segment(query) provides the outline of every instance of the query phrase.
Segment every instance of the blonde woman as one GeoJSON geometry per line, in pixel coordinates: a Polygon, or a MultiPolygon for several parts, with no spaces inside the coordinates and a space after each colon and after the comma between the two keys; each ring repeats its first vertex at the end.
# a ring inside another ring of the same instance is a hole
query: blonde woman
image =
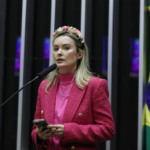
{"type": "Polygon", "coordinates": [[[91,72],[89,71],[88,54],[88,49],[79,30],[73,27],[65,26],[59,28],[52,34],[53,40],[53,59],[57,67],[50,75],[48,79],[41,82],[38,92],[38,96],[35,115],[34,119],[45,119],[48,124],[46,127],[42,126],[39,127],[35,125],[33,126],[32,135],[33,140],[35,144],[38,149],[55,150],[65,150],[69,149],[84,150],[97,150],[97,143],[112,139],[114,135],[115,131],[114,126],[114,122],[110,105],[108,99],[108,92],[107,81],[101,78],[93,77],[91,72]]]}

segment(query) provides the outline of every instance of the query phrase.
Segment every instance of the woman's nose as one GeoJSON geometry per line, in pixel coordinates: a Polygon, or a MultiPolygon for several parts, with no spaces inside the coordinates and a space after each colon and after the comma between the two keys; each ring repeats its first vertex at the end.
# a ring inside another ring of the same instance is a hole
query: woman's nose
{"type": "Polygon", "coordinates": [[[57,50],[58,54],[62,54],[62,49],[60,47],[58,51],[57,50]]]}

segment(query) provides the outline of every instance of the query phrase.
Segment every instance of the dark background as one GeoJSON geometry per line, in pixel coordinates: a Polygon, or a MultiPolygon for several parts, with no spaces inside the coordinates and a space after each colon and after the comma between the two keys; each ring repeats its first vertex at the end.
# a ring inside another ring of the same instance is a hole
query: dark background
{"type": "MultiPolygon", "coordinates": [[[[112,103],[112,109],[115,121],[116,129],[116,133],[115,137],[112,141],[111,146],[111,150],[137,150],[137,131],[138,99],[138,76],[130,76],[131,61],[130,46],[130,38],[139,38],[139,0],[116,0],[114,16],[115,21],[114,40],[114,46],[115,48],[113,52],[114,63],[113,74],[114,79],[113,84],[114,85],[112,103]]],[[[21,36],[22,2],[21,0],[15,0],[11,1],[5,0],[0,0],[0,103],[4,102],[8,97],[18,89],[19,85],[19,76],[15,74],[15,69],[16,41],[17,37],[21,36]]],[[[27,50],[25,58],[25,83],[35,77],[37,73],[44,69],[44,60],[43,56],[44,38],[50,36],[51,4],[51,0],[29,0],[27,8],[27,25],[26,48],[27,50]]],[[[90,56],[90,63],[91,71],[97,76],[107,79],[107,70],[103,72],[102,67],[103,49],[107,50],[108,34],[108,20],[109,0],[87,0],[86,11],[85,40],[89,48],[90,56]],[[106,44],[105,46],[103,40],[105,40],[106,44]]],[[[18,96],[16,96],[7,104],[2,108],[0,108],[0,150],[16,150],[17,127],[18,107],[18,96]]],[[[73,26],[80,29],[81,11],[81,0],[57,0],[56,5],[55,27],[66,25],[73,26]]],[[[25,105],[27,105],[25,114],[28,118],[28,123],[24,129],[29,134],[25,135],[28,137],[27,145],[28,149],[35,149],[35,148],[30,135],[32,128],[32,122],[35,109],[38,86],[41,80],[31,85],[26,92],[28,96],[28,101],[24,100],[25,105]]],[[[105,149],[105,143],[99,143],[99,149],[105,149]]],[[[106,59],[106,65],[107,67],[107,56],[106,59]]]]}

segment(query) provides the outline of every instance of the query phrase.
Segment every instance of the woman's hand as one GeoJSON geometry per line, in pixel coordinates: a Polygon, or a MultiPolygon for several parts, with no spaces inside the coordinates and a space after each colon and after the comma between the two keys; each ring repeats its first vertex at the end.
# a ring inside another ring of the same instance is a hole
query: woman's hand
{"type": "Polygon", "coordinates": [[[60,124],[56,125],[48,125],[47,128],[51,130],[52,134],[52,136],[54,136],[63,137],[64,133],[64,125],[60,124]]]}
{"type": "Polygon", "coordinates": [[[45,128],[42,126],[40,127],[36,127],[37,135],[39,140],[46,140],[50,138],[51,136],[52,138],[52,130],[49,128],[45,128]]]}

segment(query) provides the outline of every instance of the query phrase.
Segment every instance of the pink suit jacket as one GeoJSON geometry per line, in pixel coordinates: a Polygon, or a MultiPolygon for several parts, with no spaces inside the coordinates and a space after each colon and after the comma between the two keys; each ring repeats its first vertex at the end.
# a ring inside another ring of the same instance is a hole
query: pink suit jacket
{"type": "MultiPolygon", "coordinates": [[[[103,79],[95,77],[92,78],[88,85],[83,89],[78,88],[75,82],[73,83],[67,105],[65,109],[63,120],[64,128],[64,137],[60,138],[60,144],[59,149],[62,150],[76,149],[77,150],[97,150],[97,143],[100,142],[112,139],[114,136],[115,131],[114,122],[110,105],[108,99],[108,90],[107,81],[103,79]]],[[[51,90],[50,88],[47,94],[45,91],[45,87],[47,82],[46,80],[41,82],[38,92],[38,96],[35,115],[35,119],[44,118],[50,124],[54,124],[54,113],[56,97],[56,94],[58,86],[58,80],[55,85],[51,90]]],[[[43,141],[41,145],[38,145],[37,140],[35,125],[34,126],[31,134],[33,140],[35,144],[38,149],[45,149],[50,150],[50,144],[52,141],[51,137],[49,140],[43,141]]]]}

